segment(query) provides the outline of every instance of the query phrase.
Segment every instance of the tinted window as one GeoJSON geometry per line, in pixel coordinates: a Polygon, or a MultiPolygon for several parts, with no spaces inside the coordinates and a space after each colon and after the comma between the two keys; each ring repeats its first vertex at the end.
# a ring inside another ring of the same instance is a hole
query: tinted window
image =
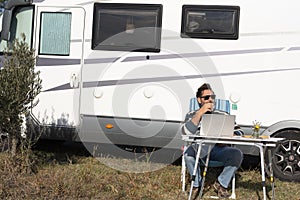
{"type": "Polygon", "coordinates": [[[92,38],[92,49],[101,50],[131,51],[145,51],[156,52],[160,51],[161,26],[162,14],[162,5],[136,4],[120,4],[100,3],[96,3],[94,7],[93,35],[92,38]]]}
{"type": "Polygon", "coordinates": [[[238,39],[239,10],[239,7],[233,6],[207,6],[201,5],[203,6],[191,5],[184,5],[182,15],[182,22],[181,35],[182,37],[203,38],[229,39],[238,39]]]}

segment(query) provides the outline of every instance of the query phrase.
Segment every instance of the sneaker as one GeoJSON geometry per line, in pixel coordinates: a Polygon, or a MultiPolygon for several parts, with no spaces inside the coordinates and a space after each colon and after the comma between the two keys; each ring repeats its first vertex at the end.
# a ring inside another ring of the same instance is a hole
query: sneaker
{"type": "Polygon", "coordinates": [[[218,196],[218,197],[223,198],[229,198],[230,196],[230,194],[229,194],[227,189],[222,186],[218,181],[214,181],[216,182],[213,184],[213,187],[218,196]]]}

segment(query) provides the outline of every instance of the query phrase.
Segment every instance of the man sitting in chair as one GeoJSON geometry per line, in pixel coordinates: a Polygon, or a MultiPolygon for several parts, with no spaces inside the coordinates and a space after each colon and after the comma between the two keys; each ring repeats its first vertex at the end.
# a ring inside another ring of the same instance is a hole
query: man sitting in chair
{"type": "MultiPolygon", "coordinates": [[[[224,169],[218,177],[213,186],[219,197],[228,198],[230,195],[227,190],[229,184],[232,178],[236,171],[240,166],[242,162],[243,158],[243,153],[239,149],[225,145],[221,144],[215,144],[210,153],[210,160],[222,162],[224,165],[224,169]]],[[[189,135],[190,134],[199,134],[202,115],[209,113],[224,114],[228,114],[224,112],[214,109],[214,105],[215,95],[210,85],[206,83],[199,87],[196,94],[197,100],[200,106],[200,109],[191,112],[187,114],[185,123],[183,127],[183,134],[189,135]]],[[[188,169],[191,176],[193,173],[198,145],[193,144],[185,148],[184,154],[184,158],[188,169]]],[[[198,168],[194,182],[193,189],[194,192],[198,193],[201,186],[200,168],[198,168]]],[[[207,146],[203,146],[200,157],[202,158],[207,155],[207,146]]],[[[234,132],[235,135],[242,135],[243,133],[241,129],[236,125],[234,132]]]]}

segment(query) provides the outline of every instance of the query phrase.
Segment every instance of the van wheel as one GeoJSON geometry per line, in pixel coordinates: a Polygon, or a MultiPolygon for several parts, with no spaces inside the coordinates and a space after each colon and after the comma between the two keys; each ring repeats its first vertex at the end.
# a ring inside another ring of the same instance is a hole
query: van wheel
{"type": "Polygon", "coordinates": [[[300,131],[298,130],[286,130],[278,132],[273,136],[275,137],[280,137],[285,138],[287,139],[283,141],[275,147],[272,151],[272,163],[274,175],[275,177],[285,181],[295,181],[299,182],[300,180],[300,131]]]}

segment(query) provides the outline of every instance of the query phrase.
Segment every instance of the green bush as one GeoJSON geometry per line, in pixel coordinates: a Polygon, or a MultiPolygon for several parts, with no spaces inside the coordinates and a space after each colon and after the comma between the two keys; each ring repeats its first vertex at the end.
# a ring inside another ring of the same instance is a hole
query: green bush
{"type": "Polygon", "coordinates": [[[35,61],[34,50],[30,49],[28,45],[25,41],[25,36],[23,33],[20,40],[16,40],[11,44],[10,48],[5,50],[4,59],[2,62],[2,67],[0,71],[0,132],[8,134],[9,141],[9,151],[15,156],[17,149],[17,144],[24,135],[26,136],[26,132],[22,132],[22,125],[30,109],[35,105],[34,100],[41,90],[41,80],[39,76],[39,72],[34,71],[35,61]]]}

